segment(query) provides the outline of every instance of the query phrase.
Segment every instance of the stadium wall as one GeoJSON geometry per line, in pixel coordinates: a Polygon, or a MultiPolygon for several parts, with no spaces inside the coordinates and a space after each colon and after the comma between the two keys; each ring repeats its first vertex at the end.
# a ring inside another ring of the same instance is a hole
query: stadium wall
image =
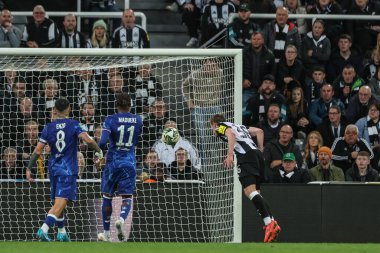
{"type": "MultiPolygon", "coordinates": [[[[380,185],[356,184],[341,184],[283,185],[269,185],[267,184],[262,186],[261,192],[270,205],[274,216],[279,222],[282,228],[282,231],[279,237],[279,242],[333,242],[338,243],[342,242],[349,243],[379,243],[380,239],[378,230],[380,226],[380,202],[377,200],[380,195],[380,185]]],[[[242,242],[259,242],[263,240],[263,235],[262,222],[260,218],[256,213],[251,202],[247,199],[243,197],[243,227],[242,242]]]]}

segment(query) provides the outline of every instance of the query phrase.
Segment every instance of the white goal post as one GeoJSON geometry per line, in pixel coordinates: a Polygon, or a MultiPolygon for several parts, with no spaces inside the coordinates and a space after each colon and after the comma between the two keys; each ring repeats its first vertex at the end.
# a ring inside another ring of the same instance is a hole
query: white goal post
{"type": "MultiPolygon", "coordinates": [[[[4,98],[0,117],[1,139],[3,146],[0,160],[4,162],[5,156],[4,149],[10,148],[7,152],[16,150],[18,159],[27,160],[27,155],[20,150],[18,145],[23,142],[29,125],[28,118],[23,121],[17,116],[21,107],[26,106],[24,97],[30,97],[32,105],[42,109],[50,103],[40,103],[41,90],[52,84],[45,81],[56,78],[61,98],[75,96],[71,103],[78,107],[73,106],[73,118],[82,119],[83,104],[77,105],[81,99],[88,99],[93,95],[91,83],[85,85],[86,92],[81,97],[81,90],[75,85],[80,81],[70,76],[77,75],[77,71],[89,71],[98,78],[100,85],[98,92],[108,96],[113,88],[108,87],[111,71],[116,71],[127,84],[130,78],[138,79],[139,67],[148,64],[152,69],[152,74],[162,86],[162,100],[166,103],[170,118],[175,120],[182,136],[190,141],[199,152],[201,178],[196,180],[175,180],[167,177],[164,182],[152,183],[138,183],[134,201],[129,237],[129,241],[143,241],[242,242],[242,189],[235,170],[228,170],[222,165],[226,154],[226,145],[214,137],[207,122],[203,120],[203,129],[199,130],[199,115],[194,117],[194,108],[188,108],[187,99],[183,90],[183,84],[187,78],[200,69],[206,60],[210,59],[216,63],[222,76],[222,84],[217,87],[209,86],[212,95],[220,94],[219,100],[213,101],[228,120],[238,123],[242,123],[242,49],[236,49],[38,49],[8,48],[0,50],[0,73],[17,73],[27,84],[23,91],[17,90],[12,85],[5,87],[5,83],[1,83],[1,93],[10,92],[8,101],[4,98]],[[18,91],[21,97],[11,98],[18,91]]],[[[30,183],[25,180],[13,179],[11,175],[0,177],[0,241],[17,240],[35,240],[34,234],[51,205],[49,197],[49,181],[40,172],[38,167],[35,171],[37,180],[30,183]]],[[[96,241],[96,233],[102,230],[101,213],[100,180],[95,177],[90,179],[81,179],[78,183],[78,202],[67,211],[67,227],[72,239],[80,241],[96,241]]],[[[114,101],[108,99],[105,106],[99,106],[105,100],[101,96],[99,100],[90,99],[99,115],[103,117],[114,107],[114,101]]],[[[155,101],[149,101],[148,112],[145,107],[139,112],[147,118],[155,101]]],[[[42,114],[38,111],[43,123],[49,122],[51,115],[46,111],[42,114]]],[[[138,101],[138,89],[131,99],[138,101]]],[[[144,163],[145,153],[141,152],[140,162],[144,163]]],[[[41,167],[47,166],[41,158],[41,167]]],[[[207,79],[200,84],[207,86],[207,79]]],[[[212,112],[208,111],[204,116],[210,116],[212,112]]],[[[44,126],[38,121],[40,129],[44,126]]],[[[90,129],[95,133],[97,129],[90,129]]]]}

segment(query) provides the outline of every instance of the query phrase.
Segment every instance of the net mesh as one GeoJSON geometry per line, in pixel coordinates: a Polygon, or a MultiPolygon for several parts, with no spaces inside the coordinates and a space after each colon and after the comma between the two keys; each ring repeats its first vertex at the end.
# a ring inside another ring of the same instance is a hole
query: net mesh
{"type": "MultiPolygon", "coordinates": [[[[213,136],[208,121],[214,113],[223,113],[228,120],[233,120],[234,104],[234,57],[194,57],[176,56],[170,57],[78,56],[5,56],[0,60],[1,82],[1,112],[0,119],[2,150],[0,205],[0,240],[36,240],[35,233],[44,220],[47,212],[51,206],[47,164],[50,148],[46,148],[31,173],[36,182],[26,182],[25,167],[34,148],[42,128],[54,119],[52,108],[57,97],[66,97],[72,104],[72,117],[78,119],[93,138],[100,140],[101,125],[105,117],[116,112],[115,97],[120,91],[126,91],[132,96],[133,112],[142,115],[144,124],[143,137],[137,148],[137,172],[139,176],[132,211],[125,227],[129,241],[225,242],[233,240],[233,171],[224,169],[223,164],[227,146],[213,136]],[[188,141],[184,146],[196,172],[194,178],[177,178],[168,171],[174,156],[158,148],[162,131],[167,120],[174,121],[183,139],[188,141]],[[163,175],[146,168],[145,157],[154,148],[165,167],[163,175]]],[[[96,169],[92,161],[94,153],[81,143],[78,148],[78,158],[80,170],[77,201],[68,207],[65,214],[66,226],[72,240],[85,241],[96,241],[98,232],[102,232],[100,183],[101,172],[96,169]]],[[[120,201],[116,196],[113,201],[113,220],[118,216],[120,201]]],[[[116,240],[115,230],[111,225],[112,239],[116,240]]],[[[55,233],[50,231],[54,239],[55,233]]]]}

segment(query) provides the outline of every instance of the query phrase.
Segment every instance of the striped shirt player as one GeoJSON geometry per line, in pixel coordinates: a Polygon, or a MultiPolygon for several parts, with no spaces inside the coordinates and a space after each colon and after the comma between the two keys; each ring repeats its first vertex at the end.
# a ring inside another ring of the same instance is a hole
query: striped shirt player
{"type": "Polygon", "coordinates": [[[232,168],[234,164],[234,152],[236,156],[239,180],[243,187],[246,198],[247,197],[251,200],[261,216],[265,225],[265,233],[264,242],[268,243],[276,240],[281,229],[276,220],[274,220],[267,203],[261,195],[259,191],[261,181],[264,176],[264,172],[265,166],[263,156],[259,148],[259,146],[262,150],[263,136],[263,132],[261,129],[252,127],[247,128],[243,125],[239,125],[225,121],[224,115],[216,114],[210,120],[212,130],[217,137],[228,143],[228,150],[226,159],[224,161],[225,167],[232,168]],[[256,137],[259,144],[258,146],[252,139],[252,137],[256,137]]]}
{"type": "Polygon", "coordinates": [[[135,114],[130,113],[131,105],[131,97],[126,93],[121,93],[117,96],[116,103],[118,113],[108,116],[105,120],[99,145],[103,150],[109,139],[109,148],[107,154],[106,165],[102,175],[101,190],[103,195],[102,212],[104,233],[98,233],[98,239],[102,241],[110,241],[110,221],[112,213],[112,198],[116,190],[122,198],[120,217],[115,224],[117,230],[117,234],[120,241],[124,240],[124,234],[123,227],[131,208],[132,202],[132,197],[135,190],[136,172],[136,165],[135,148],[142,131],[142,120],[140,116],[135,114]]]}
{"type": "Polygon", "coordinates": [[[62,241],[69,241],[69,238],[64,227],[64,220],[63,213],[68,201],[76,201],[76,179],[78,175],[78,161],[77,157],[78,143],[78,138],[80,138],[88,144],[92,149],[96,150],[95,156],[99,158],[103,157],[101,150],[96,143],[81,127],[78,121],[67,118],[71,110],[69,101],[65,99],[58,99],[55,103],[54,111],[56,112],[56,119],[45,126],[42,132],[38,143],[30,159],[28,166],[28,170],[33,166],[44,149],[45,145],[49,145],[51,149],[51,153],[49,157],[49,173],[51,193],[51,198],[54,199],[54,205],[50,210],[46,218],[44,223],[37,233],[37,237],[42,241],[51,241],[48,232],[49,228],[56,224],[58,228],[57,240],[62,241]]]}
{"type": "Polygon", "coordinates": [[[131,9],[127,9],[123,11],[122,22],[122,26],[118,27],[114,32],[112,38],[112,48],[150,48],[150,43],[149,38],[146,31],[140,26],[135,24],[135,17],[134,13],[131,9]]]}

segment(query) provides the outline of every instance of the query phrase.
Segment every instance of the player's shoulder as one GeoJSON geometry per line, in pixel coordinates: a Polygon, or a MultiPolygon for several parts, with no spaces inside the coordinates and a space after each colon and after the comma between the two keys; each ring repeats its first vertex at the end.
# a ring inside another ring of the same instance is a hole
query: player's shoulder
{"type": "Polygon", "coordinates": [[[218,134],[225,135],[228,128],[231,128],[232,124],[233,123],[227,122],[220,122],[217,124],[217,128],[216,130],[218,134]]]}

